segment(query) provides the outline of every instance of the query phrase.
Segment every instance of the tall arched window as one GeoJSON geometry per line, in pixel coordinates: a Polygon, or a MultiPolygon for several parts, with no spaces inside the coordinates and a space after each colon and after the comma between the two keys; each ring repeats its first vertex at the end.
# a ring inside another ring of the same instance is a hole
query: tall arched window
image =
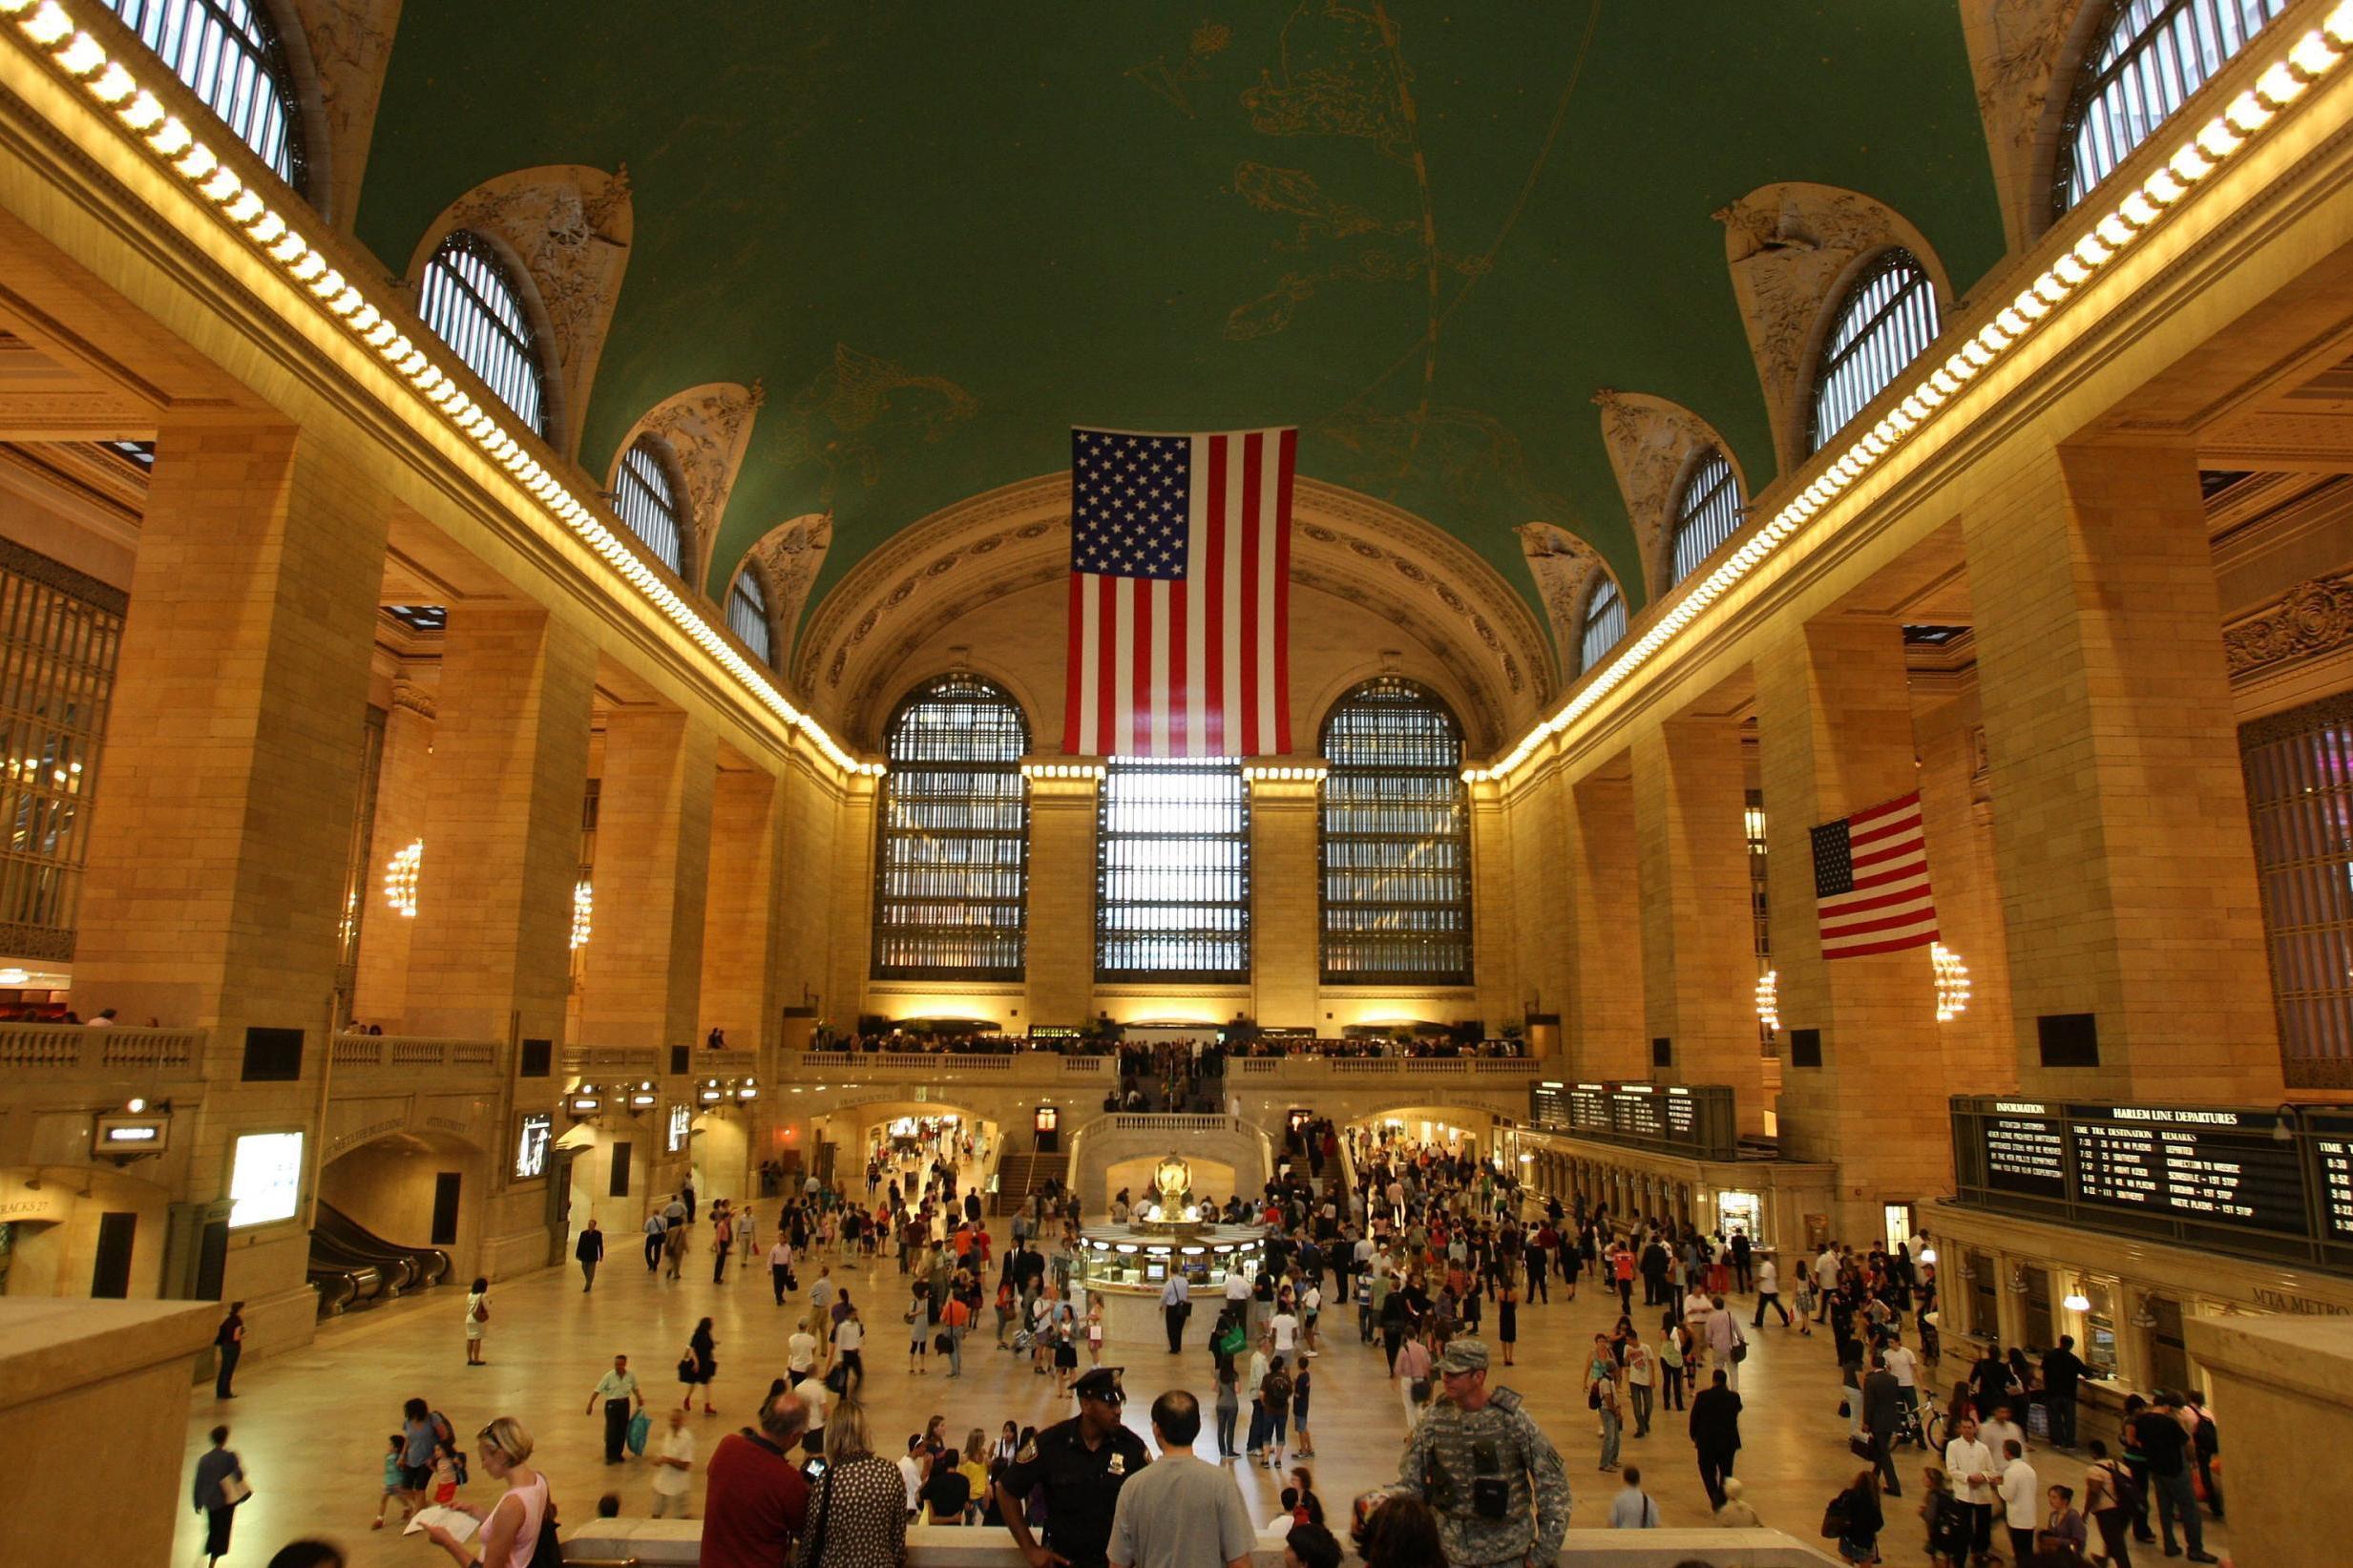
{"type": "Polygon", "coordinates": [[[1441,700],[1414,682],[1385,676],[1355,688],[1334,706],[1323,726],[1322,752],[1329,765],[1322,790],[1320,846],[1323,980],[1327,983],[1469,984],[1472,972],[1470,855],[1467,791],[1460,776],[1463,749],[1460,725],[1441,700]]]}
{"type": "Polygon", "coordinates": [[[2109,0],[2108,12],[2092,35],[2063,121],[2053,185],[2054,211],[2061,214],[2076,206],[2259,31],[2287,9],[2288,0],[2109,0]]]}
{"type": "Polygon", "coordinates": [[[738,571],[729,592],[726,606],[726,619],[734,634],[756,653],[763,663],[773,666],[772,638],[764,588],[756,572],[747,565],[738,571]]]}
{"type": "Polygon", "coordinates": [[[873,922],[872,977],[1017,981],[1023,977],[1029,801],[1019,763],[1030,742],[1021,709],[1000,688],[973,675],[956,674],[930,680],[903,700],[885,732],[888,771],[882,792],[873,922]]]}
{"type": "Polygon", "coordinates": [[[1738,529],[1744,506],[1735,473],[1722,450],[1710,447],[1691,465],[1676,499],[1672,537],[1670,584],[1679,583],[1738,529]]]}
{"type": "Polygon", "coordinates": [[[1627,626],[1627,607],[1614,579],[1605,572],[1598,575],[1586,597],[1582,621],[1580,640],[1580,672],[1595,669],[1603,658],[1624,636],[1627,626]]]}
{"type": "Polygon", "coordinates": [[[1814,383],[1808,450],[1820,450],[1914,360],[1938,334],[1939,319],[1933,284],[1924,267],[1909,251],[1895,246],[1883,253],[1857,278],[1841,302],[1824,344],[1814,383]]]}
{"type": "Polygon", "coordinates": [[[615,474],[614,502],[617,514],[637,537],[677,574],[687,575],[687,525],[681,497],[681,486],[673,475],[673,459],[659,436],[641,435],[623,454],[615,474]]]}
{"type": "Polygon", "coordinates": [[[1250,819],[1247,788],[1238,759],[1109,758],[1099,799],[1097,925],[1098,979],[1239,984],[1250,976],[1250,819]]]}
{"type": "Polygon", "coordinates": [[[173,73],[203,99],[234,135],[261,157],[290,187],[305,190],[305,169],[298,96],[282,39],[263,8],[253,0],[105,0],[108,5],[173,73]]]}
{"type": "Polygon", "coordinates": [[[460,229],[448,234],[425,267],[419,289],[419,309],[424,321],[497,396],[535,431],[544,433],[544,369],[538,344],[525,310],[518,286],[490,242],[472,231],[460,229]]]}

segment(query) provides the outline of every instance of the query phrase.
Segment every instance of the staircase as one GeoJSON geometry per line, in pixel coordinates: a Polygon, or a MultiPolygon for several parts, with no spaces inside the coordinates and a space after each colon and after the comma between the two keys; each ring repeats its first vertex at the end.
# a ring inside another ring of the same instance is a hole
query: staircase
{"type": "Polygon", "coordinates": [[[1004,1151],[998,1163],[998,1188],[995,1196],[991,1213],[999,1217],[1011,1216],[1018,1211],[1023,1199],[1049,1181],[1067,1184],[1069,1157],[1062,1153],[1043,1154],[1033,1151],[1004,1151]]]}

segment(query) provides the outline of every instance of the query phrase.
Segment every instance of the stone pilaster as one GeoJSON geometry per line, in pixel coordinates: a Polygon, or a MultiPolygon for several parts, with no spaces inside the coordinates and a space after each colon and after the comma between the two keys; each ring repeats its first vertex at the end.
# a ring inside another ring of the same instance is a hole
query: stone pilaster
{"type": "Polygon", "coordinates": [[[392,1033],[403,1033],[413,921],[385,905],[383,878],[392,857],[425,835],[434,710],[431,697],[403,678],[395,680],[391,706],[387,713],[370,844],[363,865],[358,895],[368,907],[361,928],[353,1016],[392,1033]]]}
{"type": "Polygon", "coordinates": [[[1099,780],[1091,776],[1031,778],[1031,828],[1025,1017],[1034,1025],[1082,1025],[1094,1016],[1096,844],[1099,780]]]}
{"type": "Polygon", "coordinates": [[[1754,1005],[1755,964],[1749,859],[1744,824],[1745,773],[1739,726],[1729,718],[1692,715],[1676,718],[1637,736],[1632,745],[1646,1041],[1669,1040],[1670,1062],[1651,1061],[1649,1075],[1669,1083],[1731,1085],[1743,1131],[1763,1131],[1761,1053],[1754,1005]]]}
{"type": "Polygon", "coordinates": [[[606,719],[597,839],[596,922],[582,982],[581,1042],[588,1045],[629,1046],[696,1044],[716,765],[716,741],[708,725],[678,710],[647,706],[617,708],[606,719]]]}
{"type": "Polygon", "coordinates": [[[775,777],[760,768],[720,771],[712,793],[709,863],[703,944],[699,1035],[723,1028],[731,1046],[772,1046],[778,1018],[776,948],[779,934],[778,905],[784,890],[783,868],[785,794],[775,777]]]}
{"type": "Polygon", "coordinates": [[[1630,778],[1622,758],[1600,773],[1578,780],[1567,789],[1564,842],[1566,868],[1564,912],[1570,978],[1563,1020],[1570,1073],[1580,1077],[1637,1079],[1648,1076],[1648,1038],[1643,1033],[1644,989],[1634,801],[1630,778]]]}
{"type": "Polygon", "coordinates": [[[1473,980],[1481,1017],[1489,1035],[1498,1035],[1505,1024],[1520,1024],[1525,1013],[1511,919],[1479,919],[1481,912],[1514,910],[1519,889],[1528,882],[1523,868],[1515,863],[1511,825],[1500,786],[1491,781],[1471,784],[1468,794],[1473,907],[1473,980]]]}
{"type": "MultiPolygon", "coordinates": [[[[227,1194],[236,1138],[253,1131],[306,1130],[305,1199],[315,1195],[325,1032],[329,1028],[346,876],[361,791],[368,669],[390,505],[357,470],[288,427],[254,426],[163,431],[144,512],[79,909],[74,1001],[86,1013],[115,1006],[124,1020],[210,1029],[203,1104],[183,1111],[174,1137],[189,1146],[184,1191],[207,1198],[227,1194]],[[249,1040],[248,1030],[288,1032],[249,1040]]],[[[242,1231],[225,1263],[222,1290],[248,1302],[252,1349],[261,1354],[309,1341],[316,1304],[305,1284],[306,1211],[242,1231]]],[[[166,1258],[165,1279],[195,1277],[189,1260],[166,1258]]]]}
{"type": "MultiPolygon", "coordinates": [[[[1508,815],[1512,859],[1519,871],[1513,904],[1501,909],[1474,909],[1474,924],[1509,920],[1518,974],[1528,1012],[1563,1014],[1570,989],[1567,865],[1562,847],[1566,826],[1564,811],[1567,786],[1557,771],[1548,771],[1532,785],[1511,792],[1508,815]]],[[[1549,1026],[1529,1030],[1531,1050],[1539,1049],[1540,1037],[1558,1034],[1549,1026]]],[[[1518,1020],[1516,1014],[1489,1021],[1491,1028],[1518,1020]]]]}
{"type": "Polygon", "coordinates": [[[469,599],[451,607],[444,646],[432,766],[428,789],[419,908],[411,942],[408,1027],[414,1032],[475,1037],[562,1039],[570,990],[570,943],[598,655],[586,636],[534,605],[469,599]]]}
{"type": "Polygon", "coordinates": [[[1264,1027],[1319,1027],[1321,914],[1319,893],[1319,786],[1313,778],[1261,777],[1248,782],[1250,817],[1250,967],[1253,1019],[1264,1027]]]}
{"type": "MultiPolygon", "coordinates": [[[[1755,663],[1763,793],[1768,805],[1771,931],[1786,1055],[1777,1127],[1784,1150],[1797,1160],[1835,1160],[1839,1166],[1837,1235],[1859,1245],[1881,1231],[1880,1202],[1915,1202],[1949,1187],[1949,1135],[1928,948],[1827,961],[1821,956],[1810,828],[1908,793],[1919,785],[1901,632],[1893,624],[1830,617],[1788,630],[1755,663]],[[1819,1031],[1819,1066],[1799,1065],[1797,1039],[1805,1030],[1819,1031]]],[[[1934,887],[1937,845],[1930,841],[1930,875],[1934,887]]]]}
{"type": "Polygon", "coordinates": [[[2020,1089],[2036,1095],[2091,1091],[2175,1100],[2269,1103],[2279,1098],[2281,1076],[2256,875],[2206,519],[2195,455],[2188,449],[2075,449],[2042,456],[1999,478],[1964,518],[2017,1035],[2020,1089]],[[2097,1068],[2044,1066],[2037,1019],[2083,1013],[2097,1020],[2097,1068]]]}

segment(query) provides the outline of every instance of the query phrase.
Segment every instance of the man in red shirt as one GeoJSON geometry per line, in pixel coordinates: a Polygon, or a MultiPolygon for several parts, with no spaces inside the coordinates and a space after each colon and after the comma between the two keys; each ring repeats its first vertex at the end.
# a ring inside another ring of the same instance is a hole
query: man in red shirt
{"type": "Polygon", "coordinates": [[[789,1391],[767,1403],[759,1413],[760,1431],[746,1428],[722,1439],[706,1466],[707,1493],[699,1560],[702,1568],[770,1568],[789,1560],[791,1544],[806,1525],[810,1489],[790,1454],[808,1422],[808,1407],[789,1391]]]}

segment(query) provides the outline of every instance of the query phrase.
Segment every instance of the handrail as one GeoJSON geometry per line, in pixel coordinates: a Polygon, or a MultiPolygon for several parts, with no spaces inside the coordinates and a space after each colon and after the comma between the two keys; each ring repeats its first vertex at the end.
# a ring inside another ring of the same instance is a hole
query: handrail
{"type": "Polygon", "coordinates": [[[374,1035],[340,1035],[333,1037],[330,1048],[332,1064],[339,1069],[407,1068],[414,1067],[495,1069],[499,1064],[501,1046],[499,1041],[443,1036],[374,1035]]]}
{"type": "Polygon", "coordinates": [[[0,1023],[0,1068],[31,1070],[93,1068],[193,1069],[200,1064],[209,1031],[124,1026],[0,1023]]]}

